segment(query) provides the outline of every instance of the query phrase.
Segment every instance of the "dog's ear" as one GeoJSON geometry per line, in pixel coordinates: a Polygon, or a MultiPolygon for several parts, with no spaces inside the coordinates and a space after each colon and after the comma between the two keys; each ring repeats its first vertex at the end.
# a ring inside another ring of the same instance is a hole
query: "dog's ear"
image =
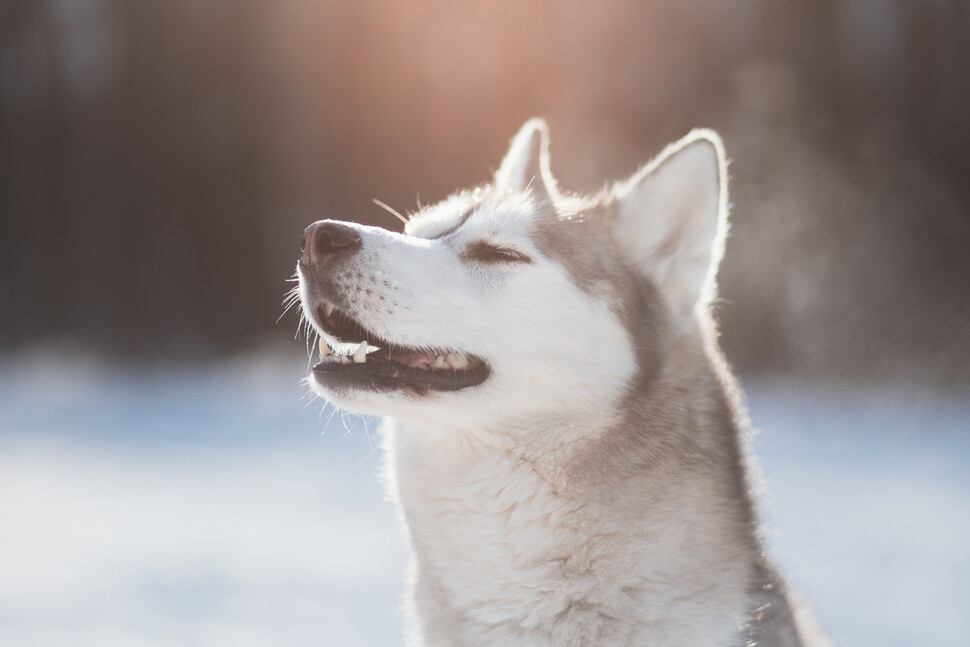
{"type": "Polygon", "coordinates": [[[656,281],[677,316],[690,317],[698,306],[707,307],[715,295],[717,268],[722,255],[727,226],[726,162],[720,137],[711,130],[695,130],[680,141],[670,146],[655,160],[613,189],[619,208],[615,234],[622,249],[644,274],[656,281]]]}
{"type": "Polygon", "coordinates": [[[557,189],[549,167],[549,139],[547,126],[542,119],[534,118],[525,123],[513,139],[507,153],[494,177],[495,186],[501,191],[523,191],[530,190],[538,200],[551,200],[552,193],[557,189]]]}

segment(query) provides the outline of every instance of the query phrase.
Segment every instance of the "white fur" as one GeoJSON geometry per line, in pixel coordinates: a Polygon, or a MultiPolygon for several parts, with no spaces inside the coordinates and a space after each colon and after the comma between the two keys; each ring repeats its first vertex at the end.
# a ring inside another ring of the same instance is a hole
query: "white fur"
{"type": "MultiPolygon", "coordinates": [[[[363,245],[339,270],[344,300],[360,323],[399,345],[456,349],[485,359],[492,371],[483,384],[454,392],[331,391],[317,382],[316,391],[347,410],[387,415],[388,487],[401,508],[413,559],[410,574],[411,643],[422,646],[739,645],[749,641],[752,619],[777,611],[757,635],[759,645],[799,645],[782,593],[760,583],[762,559],[745,484],[741,414],[707,314],[726,230],[725,170],[720,140],[709,131],[696,131],[598,200],[583,202],[560,195],[549,169],[545,124],[534,120],[519,131],[491,186],[456,195],[422,212],[407,224],[405,236],[358,225],[363,245]],[[532,262],[487,265],[462,258],[462,251],[477,240],[515,249],[532,262]],[[660,297],[645,316],[632,308],[644,294],[660,297]],[[561,232],[571,240],[544,240],[541,231],[561,232]],[[601,267],[604,275],[590,275],[588,267],[601,267]],[[569,249],[582,258],[560,256],[569,249]]],[[[300,285],[308,314],[312,312],[312,291],[304,276],[300,285]]]]}
{"type": "Polygon", "coordinates": [[[511,194],[480,206],[473,218],[448,239],[430,240],[423,238],[452,225],[468,203],[456,198],[442,210],[451,216],[444,221],[438,210],[409,224],[406,237],[375,228],[362,228],[369,242],[356,261],[376,288],[371,297],[361,297],[357,305],[367,326],[382,336],[407,346],[445,346],[488,358],[493,376],[474,391],[437,394],[440,405],[428,407],[426,401],[364,391],[348,395],[324,394],[342,408],[355,412],[378,413],[440,424],[454,424],[454,406],[460,407],[462,424],[473,427],[554,416],[560,410],[566,418],[576,406],[601,416],[609,414],[610,401],[623,387],[634,369],[628,335],[606,303],[592,301],[568,279],[563,266],[542,256],[528,236],[533,201],[523,194],[511,194]],[[533,263],[512,268],[469,267],[457,256],[464,245],[478,238],[513,246],[531,256],[533,263]],[[549,335],[566,319],[572,323],[569,336],[549,335]],[[515,313],[516,335],[508,335],[509,313],[515,313]],[[529,396],[540,383],[545,397],[539,400],[529,396]],[[376,300],[381,296],[389,300],[392,312],[376,300]]]}

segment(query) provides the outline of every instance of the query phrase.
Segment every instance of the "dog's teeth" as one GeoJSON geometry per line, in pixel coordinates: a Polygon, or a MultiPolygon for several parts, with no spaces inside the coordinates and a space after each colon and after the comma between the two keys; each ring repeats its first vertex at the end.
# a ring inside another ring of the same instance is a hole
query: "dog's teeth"
{"type": "Polygon", "coordinates": [[[367,342],[363,340],[356,350],[353,355],[353,363],[366,363],[367,346],[367,342]]]}
{"type": "Polygon", "coordinates": [[[332,304],[326,303],[325,308],[326,314],[328,317],[332,315],[333,311],[335,310],[335,306],[332,304]]]}
{"type": "Polygon", "coordinates": [[[433,363],[431,367],[435,369],[443,369],[448,368],[444,357],[438,356],[433,363]]]}
{"type": "Polygon", "coordinates": [[[319,341],[319,351],[321,356],[324,357],[332,355],[333,353],[327,344],[325,340],[321,337],[319,341]]]}
{"type": "Polygon", "coordinates": [[[468,361],[465,355],[456,353],[449,353],[447,357],[447,362],[452,368],[459,369],[463,369],[468,367],[469,365],[468,361]]]}

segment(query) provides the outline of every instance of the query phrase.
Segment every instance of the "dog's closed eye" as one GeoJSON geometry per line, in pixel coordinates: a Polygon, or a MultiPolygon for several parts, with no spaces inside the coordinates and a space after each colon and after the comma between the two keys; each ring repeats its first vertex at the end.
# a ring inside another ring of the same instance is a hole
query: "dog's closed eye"
{"type": "Polygon", "coordinates": [[[533,259],[513,248],[481,240],[469,244],[461,252],[462,260],[486,264],[517,263],[531,263],[533,259]]]}

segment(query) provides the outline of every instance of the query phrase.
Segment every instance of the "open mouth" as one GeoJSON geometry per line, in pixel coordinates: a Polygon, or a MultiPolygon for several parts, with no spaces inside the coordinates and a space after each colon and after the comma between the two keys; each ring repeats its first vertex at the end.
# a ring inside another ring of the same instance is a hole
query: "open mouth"
{"type": "Polygon", "coordinates": [[[329,303],[323,302],[316,307],[315,318],[321,329],[337,341],[333,344],[321,337],[319,346],[320,360],[313,368],[314,378],[323,385],[348,386],[373,390],[411,389],[420,392],[431,390],[440,391],[453,391],[481,384],[489,377],[490,370],[485,361],[475,356],[451,349],[407,347],[388,342],[370,331],[344,311],[329,303]]]}

